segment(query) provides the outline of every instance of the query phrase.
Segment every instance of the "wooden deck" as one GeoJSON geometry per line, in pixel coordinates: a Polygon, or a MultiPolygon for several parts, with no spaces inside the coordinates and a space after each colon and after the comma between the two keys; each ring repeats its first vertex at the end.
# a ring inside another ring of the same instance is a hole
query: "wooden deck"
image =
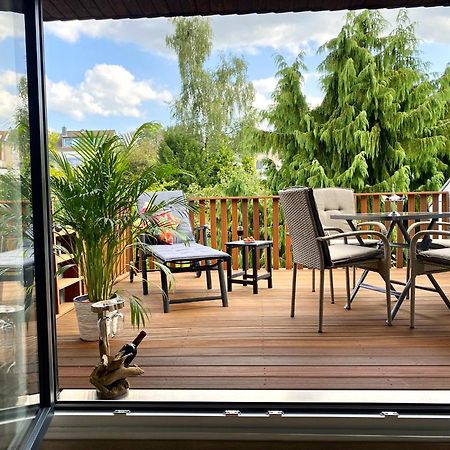
{"type": "MultiPolygon", "coordinates": [[[[229,294],[229,307],[224,309],[219,301],[172,305],[170,314],[163,314],[161,296],[155,287],[145,299],[151,310],[151,322],[147,328],[148,335],[141,345],[136,362],[146,371],[143,376],[132,380],[132,386],[137,388],[300,389],[450,389],[450,312],[437,294],[418,290],[416,329],[409,329],[409,305],[406,300],[391,328],[385,325],[385,304],[383,294],[365,290],[360,292],[351,311],[344,310],[345,296],[343,271],[335,271],[336,304],[330,304],[328,293],[325,309],[324,334],[317,334],[318,308],[318,294],[311,292],[311,272],[306,270],[299,272],[296,318],[290,318],[290,301],[291,271],[280,270],[274,272],[274,289],[267,289],[267,282],[260,282],[260,293],[253,296],[251,287],[233,285],[233,292],[229,294]]],[[[84,343],[79,339],[74,311],[70,311],[57,319],[60,388],[90,388],[88,377],[98,358],[96,343],[84,343]]],[[[192,274],[179,274],[177,278],[175,298],[198,295],[205,292],[205,278],[195,279],[192,274]]],[[[112,340],[113,351],[117,349],[126,341],[130,341],[138,332],[127,325],[122,337],[112,340]]],[[[123,280],[118,287],[141,296],[141,285],[123,280]]],[[[446,274],[436,276],[445,292],[450,292],[450,277],[446,274]]],[[[404,270],[393,270],[393,278],[404,278],[404,270]]],[[[371,275],[368,282],[381,283],[377,275],[371,275]]],[[[159,281],[157,274],[151,274],[151,280],[159,281]]],[[[217,290],[217,276],[213,274],[214,286],[217,290]]]]}

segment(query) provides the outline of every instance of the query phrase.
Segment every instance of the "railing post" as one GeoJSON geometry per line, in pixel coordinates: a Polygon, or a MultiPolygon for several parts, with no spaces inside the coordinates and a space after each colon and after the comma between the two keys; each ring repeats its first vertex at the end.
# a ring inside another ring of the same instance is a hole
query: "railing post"
{"type": "Polygon", "coordinates": [[[273,234],[272,238],[273,242],[273,269],[278,270],[280,265],[279,256],[279,198],[274,197],[272,201],[273,201],[272,205],[273,211],[273,234]]]}
{"type": "MultiPolygon", "coordinates": [[[[237,234],[238,222],[238,199],[236,198],[232,198],[232,212],[231,219],[232,235],[232,239],[233,241],[237,240],[238,236],[237,234]]],[[[238,253],[237,249],[233,249],[232,252],[232,265],[234,270],[238,270],[238,253]]]]}
{"type": "Polygon", "coordinates": [[[210,225],[211,241],[211,245],[213,248],[217,248],[217,217],[216,204],[216,200],[211,198],[210,203],[210,225]]]}
{"type": "Polygon", "coordinates": [[[226,251],[226,247],[225,244],[228,240],[228,234],[227,213],[227,202],[226,198],[223,198],[219,201],[221,201],[221,241],[222,251],[226,251]]]}

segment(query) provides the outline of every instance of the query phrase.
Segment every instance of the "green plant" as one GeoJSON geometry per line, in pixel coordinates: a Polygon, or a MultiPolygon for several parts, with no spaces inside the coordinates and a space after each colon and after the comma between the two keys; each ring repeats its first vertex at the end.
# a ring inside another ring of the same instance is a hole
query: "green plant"
{"type": "MultiPolygon", "coordinates": [[[[137,242],[137,233],[144,231],[133,226],[140,217],[136,207],[138,198],[157,183],[154,170],[151,166],[135,177],[130,177],[128,156],[134,147],[138,145],[150,124],[144,124],[134,134],[116,135],[109,132],[96,133],[84,130],[75,141],[73,146],[80,156],[82,161],[80,165],[72,167],[64,155],[53,152],[52,183],[52,191],[56,201],[54,220],[63,227],[75,231],[73,254],[84,280],[89,301],[93,302],[109,300],[113,294],[115,278],[114,270],[122,253],[128,248],[131,242],[137,242]],[[129,229],[134,236],[130,238],[129,229]]],[[[147,313],[140,299],[130,295],[131,322],[136,326],[145,325],[147,313]]],[[[145,232],[154,235],[164,230],[152,221],[147,221],[145,232]]],[[[151,214],[166,206],[153,201],[147,208],[147,214],[151,214]]]]}

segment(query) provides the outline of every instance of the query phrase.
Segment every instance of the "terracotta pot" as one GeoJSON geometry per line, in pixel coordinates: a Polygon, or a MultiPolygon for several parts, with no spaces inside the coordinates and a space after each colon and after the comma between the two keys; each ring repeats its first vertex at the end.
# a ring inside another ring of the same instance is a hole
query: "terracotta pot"
{"type": "MultiPolygon", "coordinates": [[[[92,302],[89,301],[87,295],[82,295],[74,298],[74,302],[77,318],[79,328],[80,338],[85,341],[98,341],[99,335],[98,322],[98,318],[97,314],[91,311],[92,302]]],[[[117,325],[108,321],[107,326],[108,334],[112,337],[110,333],[109,334],[111,324],[113,328],[117,328],[117,325]]],[[[118,297],[115,293],[113,298],[118,297]]],[[[108,317],[112,313],[107,313],[108,317]]]]}

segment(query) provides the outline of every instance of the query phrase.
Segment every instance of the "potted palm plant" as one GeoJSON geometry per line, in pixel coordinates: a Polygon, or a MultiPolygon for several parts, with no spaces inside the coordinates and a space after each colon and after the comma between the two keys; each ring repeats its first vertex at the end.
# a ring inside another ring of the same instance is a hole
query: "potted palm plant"
{"type": "MultiPolygon", "coordinates": [[[[74,299],[81,339],[86,340],[98,340],[97,317],[90,308],[92,302],[107,301],[117,294],[114,290],[115,278],[114,270],[122,254],[130,243],[139,241],[135,237],[131,239],[129,233],[137,233],[133,225],[140,216],[136,206],[139,196],[154,187],[157,182],[154,169],[150,168],[136,176],[130,175],[128,155],[141,140],[150,124],[144,124],[134,134],[118,135],[108,132],[83,131],[75,140],[73,146],[80,156],[80,164],[72,166],[63,154],[53,152],[51,183],[53,195],[55,199],[54,221],[73,232],[73,250],[74,260],[78,264],[87,294],[74,299]]],[[[140,299],[134,296],[129,296],[130,303],[131,321],[134,326],[145,326],[147,312],[140,299]]],[[[149,220],[150,233],[157,233],[158,225],[149,220]]],[[[160,205],[148,205],[147,211],[157,211],[160,205]]]]}

